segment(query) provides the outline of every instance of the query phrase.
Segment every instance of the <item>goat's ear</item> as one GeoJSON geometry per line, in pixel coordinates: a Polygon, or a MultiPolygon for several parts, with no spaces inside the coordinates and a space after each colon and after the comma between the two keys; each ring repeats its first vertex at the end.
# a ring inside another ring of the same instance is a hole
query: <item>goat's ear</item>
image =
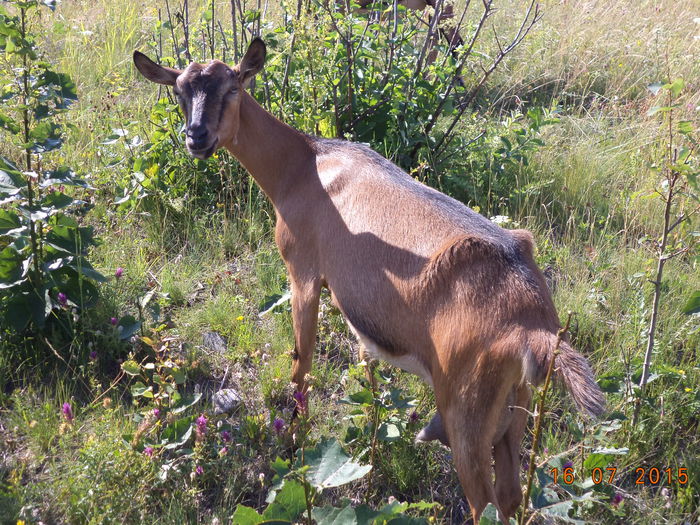
{"type": "Polygon", "coordinates": [[[181,71],[176,69],[160,65],[154,62],[144,54],[134,50],[133,59],[134,63],[139,72],[147,79],[158,84],[173,86],[177,78],[181,73],[181,71]]]}
{"type": "Polygon", "coordinates": [[[266,46],[263,40],[256,37],[251,43],[244,57],[238,66],[238,71],[241,84],[245,87],[249,84],[251,79],[263,68],[266,56],[266,46]]]}

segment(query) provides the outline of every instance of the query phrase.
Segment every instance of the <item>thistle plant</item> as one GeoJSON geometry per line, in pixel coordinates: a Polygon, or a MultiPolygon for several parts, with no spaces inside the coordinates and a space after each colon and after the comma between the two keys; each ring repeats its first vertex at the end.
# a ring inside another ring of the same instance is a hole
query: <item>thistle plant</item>
{"type": "Polygon", "coordinates": [[[98,293],[95,283],[105,279],[87,261],[88,249],[96,243],[92,228],[81,226],[72,213],[86,207],[86,203],[76,198],[67,188],[89,188],[68,166],[53,166],[51,153],[61,148],[64,138],[64,128],[56,121],[77,98],[76,86],[68,75],[53,70],[51,64],[43,59],[30,29],[42,5],[54,9],[54,1],[26,1],[10,0],[8,8],[0,7],[0,49],[3,53],[0,95],[0,137],[11,158],[0,157],[0,307],[0,325],[22,336],[34,335],[47,346],[53,345],[44,334],[62,333],[69,340],[73,337],[74,325],[80,311],[96,302],[98,293]]]}

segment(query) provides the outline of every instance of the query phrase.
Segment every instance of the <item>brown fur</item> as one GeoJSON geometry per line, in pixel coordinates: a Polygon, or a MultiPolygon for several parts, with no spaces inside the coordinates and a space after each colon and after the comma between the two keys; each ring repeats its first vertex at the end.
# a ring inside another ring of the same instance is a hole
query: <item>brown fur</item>
{"type": "MultiPolygon", "coordinates": [[[[533,259],[533,238],[527,231],[502,229],[460,203],[416,181],[367,147],[342,141],[318,139],[299,133],[267,113],[242,88],[261,67],[266,52],[262,41],[254,39],[240,66],[225,69],[218,61],[206,66],[192,65],[183,72],[162,68],[137,52],[133,58],[140,72],[153,81],[177,86],[188,123],[186,144],[194,156],[206,157],[219,147],[225,147],[247,168],[274,205],[277,218],[275,239],[289,272],[295,340],[292,380],[305,392],[316,340],[319,296],[325,286],[371,356],[380,357],[417,374],[434,385],[438,414],[418,439],[439,439],[451,445],[458,475],[476,522],[488,501],[496,505],[503,518],[513,515],[520,502],[519,449],[526,424],[530,393],[527,381],[540,382],[552,355],[560,323],[543,277],[533,259]],[[495,484],[493,478],[492,459],[495,463],[495,484]]],[[[585,360],[565,342],[556,369],[579,406],[595,415],[603,411],[603,397],[585,360]]]]}

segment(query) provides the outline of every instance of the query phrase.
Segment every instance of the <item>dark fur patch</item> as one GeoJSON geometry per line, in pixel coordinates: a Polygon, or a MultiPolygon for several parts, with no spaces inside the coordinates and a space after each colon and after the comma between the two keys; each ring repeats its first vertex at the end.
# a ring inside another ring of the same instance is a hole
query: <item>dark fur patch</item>
{"type": "Polygon", "coordinates": [[[391,354],[400,355],[404,353],[399,345],[384,333],[378,325],[372,320],[355,312],[351,309],[344,312],[348,320],[358,332],[368,339],[374,342],[381,349],[391,354]]]}

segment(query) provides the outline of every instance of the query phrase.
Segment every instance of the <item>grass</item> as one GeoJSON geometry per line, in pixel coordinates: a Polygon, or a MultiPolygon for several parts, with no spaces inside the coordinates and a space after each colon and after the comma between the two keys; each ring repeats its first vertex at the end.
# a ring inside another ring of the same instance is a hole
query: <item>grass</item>
{"type": "MultiPolygon", "coordinates": [[[[9,341],[0,338],[0,380],[11,387],[0,395],[0,522],[111,523],[229,523],[239,502],[262,510],[274,474],[269,465],[277,456],[290,457],[291,449],[270,425],[278,416],[288,423],[292,413],[289,352],[294,345],[288,303],[261,317],[261,305],[288,290],[284,266],[274,246],[272,213],[263,196],[239,177],[221,191],[211,208],[202,208],[182,196],[177,207],[118,209],[118,187],[132,176],[128,148],[102,144],[116,127],[147,140],[153,132],[148,122],[158,94],[136,76],[130,58],[133,49],[149,50],[159,15],[165,20],[164,3],[155,1],[91,2],[67,2],[36,21],[45,54],[77,82],[80,99],[64,118],[76,126],[59,155],[87,176],[96,189],[89,196],[93,208],[85,220],[96,227],[102,240],[91,259],[109,277],[121,266],[125,275],[102,286],[102,302],[86,318],[79,346],[91,345],[100,354],[96,361],[76,362],[56,376],[25,372],[18,378],[16,356],[9,341]],[[210,413],[207,397],[222,385],[238,390],[242,406],[229,418],[235,438],[228,454],[215,460],[203,447],[188,451],[207,468],[199,478],[185,459],[167,480],[160,479],[159,456],[154,461],[123,438],[139,428],[138,416],[152,409],[147,400],[132,400],[126,378],[110,389],[121,362],[136,354],[148,360],[158,353],[137,342],[121,341],[108,319],[129,314],[144,321],[144,333],[169,349],[167,354],[189,371],[182,393],[204,392],[204,399],[186,414],[210,413]],[[227,339],[225,353],[206,347],[203,334],[214,331],[227,339]],[[76,420],[68,426],[60,411],[64,401],[73,404],[76,420]],[[138,300],[155,291],[148,308],[139,310],[138,300]]],[[[514,174],[510,196],[499,204],[515,222],[536,232],[539,265],[545,269],[559,312],[575,311],[572,341],[590,360],[601,383],[607,385],[611,413],[619,417],[609,430],[581,422],[566,395],[554,394],[545,423],[541,463],[561,454],[583,473],[582,446],[630,449],[625,455],[606,456],[603,461],[618,468],[619,476],[596,497],[601,503],[581,504],[577,516],[603,523],[693,523],[700,515],[700,443],[698,436],[700,331],[697,317],[679,313],[691,291],[700,289],[696,251],[668,263],[653,373],[638,426],[631,426],[632,383],[638,379],[650,310],[654,257],[647,239],[658,237],[663,203],[652,195],[660,180],[654,168],[665,142],[658,118],[645,114],[657,102],[645,87],[652,82],[682,75],[688,84],[679,101],[679,117],[697,122],[700,31],[694,2],[683,0],[670,5],[647,2],[543,2],[545,17],[488,83],[477,104],[483,121],[464,123],[465,137],[482,125],[499,130],[512,111],[537,105],[559,108],[560,122],[542,130],[543,143],[514,174]],[[636,467],[686,467],[690,477],[687,485],[638,486],[633,482],[636,467]]],[[[406,429],[394,443],[381,443],[372,477],[324,493],[323,504],[343,505],[344,498],[380,507],[390,499],[440,502],[440,509],[413,513],[444,523],[461,523],[468,514],[447,448],[412,444],[412,438],[433,412],[432,392],[411,375],[379,365],[388,382],[416,400],[416,422],[405,409],[386,413],[404,422],[406,429]]],[[[357,345],[327,295],[322,300],[312,384],[310,442],[329,435],[342,439],[351,432],[353,407],[340,400],[364,389],[364,368],[357,366],[357,345]]],[[[492,19],[503,35],[514,29],[521,3],[507,0],[492,19]]],[[[362,462],[369,462],[369,439],[357,438],[348,447],[362,462]]],[[[207,2],[191,2],[189,15],[196,25],[207,2]]],[[[270,6],[265,23],[279,24],[279,6],[270,6]]],[[[494,42],[485,38],[478,51],[490,56],[495,52],[494,42]]],[[[366,429],[372,414],[363,407],[356,421],[366,429]]],[[[228,3],[216,8],[222,22],[229,19],[228,3]]],[[[454,166],[468,165],[457,155],[454,166]]]]}

